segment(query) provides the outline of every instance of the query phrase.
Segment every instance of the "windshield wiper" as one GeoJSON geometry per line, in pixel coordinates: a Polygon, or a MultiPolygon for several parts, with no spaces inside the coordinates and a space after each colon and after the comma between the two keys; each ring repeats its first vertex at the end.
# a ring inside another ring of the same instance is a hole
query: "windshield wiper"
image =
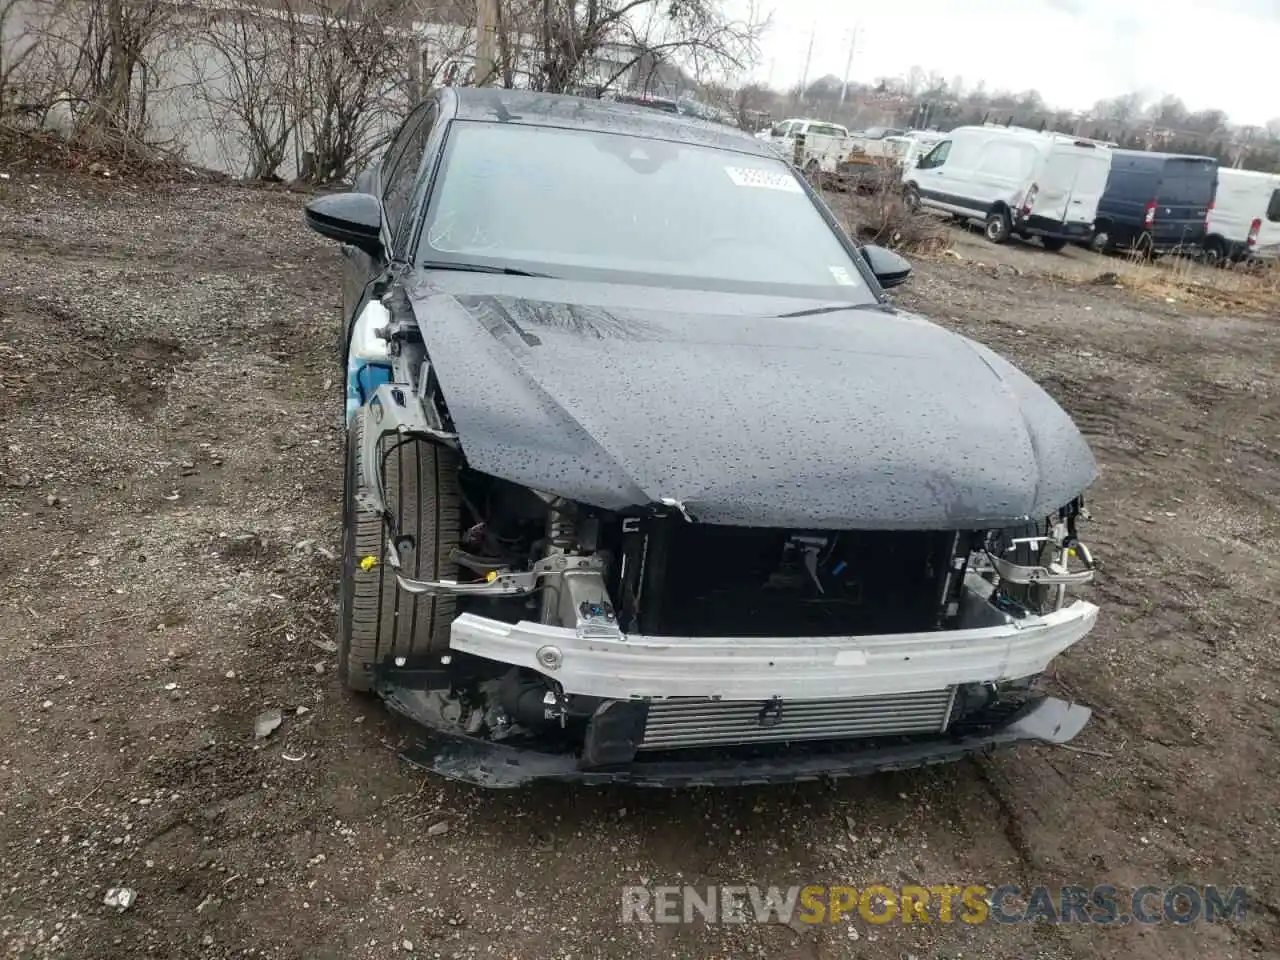
{"type": "Polygon", "coordinates": [[[876,302],[868,303],[844,304],[837,304],[800,310],[777,315],[777,318],[792,318],[817,315],[848,310],[877,309],[883,309],[886,305],[876,302]]]}
{"type": "Polygon", "coordinates": [[[443,261],[424,261],[419,264],[422,269],[479,273],[526,277],[548,278],[549,275],[509,267],[475,263],[443,261]]]}

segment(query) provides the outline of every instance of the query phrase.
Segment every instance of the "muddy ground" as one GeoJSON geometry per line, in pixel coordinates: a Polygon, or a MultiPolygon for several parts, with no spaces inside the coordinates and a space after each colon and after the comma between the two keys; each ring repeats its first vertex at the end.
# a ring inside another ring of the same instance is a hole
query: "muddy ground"
{"type": "Polygon", "coordinates": [[[21,171],[0,182],[0,945],[8,957],[392,957],[724,957],[1239,958],[1280,952],[1279,678],[1280,314],[1226,315],[1038,274],[1051,255],[1029,247],[996,255],[972,236],[957,240],[983,267],[948,255],[922,264],[899,300],[1011,356],[1062,402],[1087,432],[1102,465],[1087,533],[1107,566],[1091,595],[1105,610],[1096,633],[1061,660],[1051,686],[1096,710],[1075,751],[1032,747],[934,769],[829,784],[689,793],[556,787],[492,794],[422,775],[396,757],[403,733],[377,702],[344,694],[332,667],[340,479],[337,252],[303,230],[298,195],[215,185],[135,186],[21,171]],[[621,925],[618,888],[633,883],[875,883],[1246,884],[1252,897],[1246,920],[1211,926],[901,925],[697,927],[621,925]],[[280,707],[285,720],[267,740],[253,739],[254,717],[280,707]],[[109,887],[133,887],[137,901],[123,913],[101,902],[109,887]]]}

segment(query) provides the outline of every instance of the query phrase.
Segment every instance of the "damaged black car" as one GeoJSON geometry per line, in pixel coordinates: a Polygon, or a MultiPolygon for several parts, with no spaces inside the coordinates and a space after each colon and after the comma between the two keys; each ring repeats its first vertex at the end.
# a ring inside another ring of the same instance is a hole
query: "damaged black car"
{"type": "Polygon", "coordinates": [[[1044,695],[1036,681],[1055,657],[1090,633],[1099,610],[1070,591],[1093,576],[1094,560],[1076,533],[1096,464],[1074,423],[1041,388],[992,351],[889,304],[884,290],[908,279],[909,264],[888,250],[853,243],[811,187],[764,144],[726,127],[614,103],[507,90],[443,89],[412,112],[377,165],[346,191],[308,204],[308,225],[343,246],[347,444],[339,669],[348,688],[374,692],[418,725],[410,759],[442,774],[493,787],[541,779],[673,785],[785,781],[924,765],[1015,742],[1063,743],[1083,729],[1089,709],[1044,695]]]}

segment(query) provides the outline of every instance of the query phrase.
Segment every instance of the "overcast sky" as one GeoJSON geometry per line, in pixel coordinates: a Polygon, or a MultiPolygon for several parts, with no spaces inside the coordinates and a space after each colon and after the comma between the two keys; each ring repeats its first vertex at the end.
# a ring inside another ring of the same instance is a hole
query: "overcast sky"
{"type": "MultiPolygon", "coordinates": [[[[1138,90],[1156,99],[1167,93],[1181,97],[1191,109],[1225,109],[1235,123],[1261,124],[1280,115],[1280,84],[1272,66],[1280,52],[1280,0],[936,0],[754,0],[761,13],[772,12],[771,26],[763,41],[761,62],[750,77],[785,89],[800,82],[812,27],[817,24],[808,80],[827,74],[843,76],[853,27],[859,28],[850,79],[868,83],[881,76],[903,75],[914,65],[943,74],[949,81],[959,74],[970,88],[981,79],[989,90],[1037,88],[1049,104],[1066,109],[1090,107],[1098,100],[1138,90]]],[[[745,11],[753,0],[729,0],[745,11]]]]}

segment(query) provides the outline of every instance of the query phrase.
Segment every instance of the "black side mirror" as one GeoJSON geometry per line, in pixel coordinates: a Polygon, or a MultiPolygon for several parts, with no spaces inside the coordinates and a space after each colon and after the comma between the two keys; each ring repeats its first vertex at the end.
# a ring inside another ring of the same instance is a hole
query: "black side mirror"
{"type": "Polygon", "coordinates": [[[324,237],[354,246],[376,259],[384,255],[381,239],[382,214],[379,199],[371,194],[350,192],[327,195],[316,199],[307,204],[305,211],[306,222],[309,227],[324,237]]]}
{"type": "Polygon", "coordinates": [[[861,251],[881,287],[886,289],[900,285],[908,280],[912,267],[906,259],[890,250],[876,245],[863,245],[861,251]]]}

